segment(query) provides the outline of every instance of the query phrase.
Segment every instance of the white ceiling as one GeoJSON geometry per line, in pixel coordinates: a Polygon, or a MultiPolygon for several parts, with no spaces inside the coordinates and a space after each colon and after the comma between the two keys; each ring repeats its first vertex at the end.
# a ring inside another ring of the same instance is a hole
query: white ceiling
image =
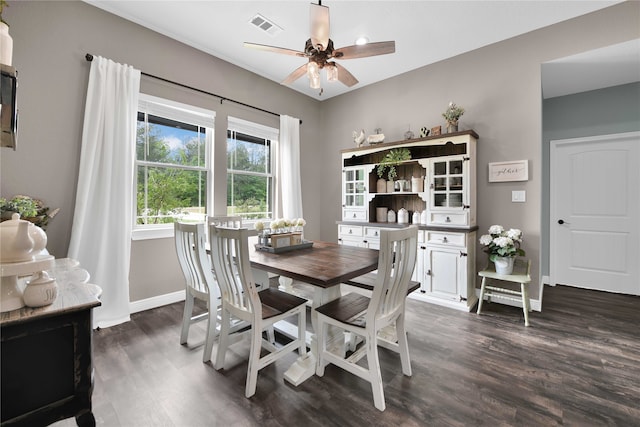
{"type": "MultiPolygon", "coordinates": [[[[340,83],[327,83],[323,75],[323,94],[310,88],[306,76],[291,85],[293,89],[319,100],[327,99],[426,65],[559,22],[613,5],[621,0],[597,1],[480,1],[325,1],[321,4],[330,8],[331,36],[336,48],[352,45],[359,36],[366,36],[372,42],[396,40],[396,52],[391,55],[339,61],[361,82],[350,89],[340,83]]],[[[304,51],[304,44],[309,36],[309,0],[275,1],[145,1],[84,0],[88,3],[163,34],[274,81],[281,82],[287,75],[307,61],[302,58],[243,48],[244,41],[304,51]],[[257,12],[283,28],[281,33],[271,36],[248,23],[257,12]]]]}

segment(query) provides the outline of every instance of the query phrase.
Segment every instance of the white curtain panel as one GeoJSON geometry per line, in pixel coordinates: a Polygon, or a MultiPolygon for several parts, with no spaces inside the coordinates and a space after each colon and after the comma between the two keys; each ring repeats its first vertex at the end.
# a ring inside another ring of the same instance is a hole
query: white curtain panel
{"type": "Polygon", "coordinates": [[[91,273],[91,281],[102,288],[102,306],[94,309],[94,327],[107,327],[128,321],[130,317],[129,300],[129,274],[134,195],[134,171],[137,110],[140,84],[140,71],[130,66],[117,63],[95,55],[91,65],[87,94],[75,210],[68,256],[78,260],[81,266],[91,273]]]}
{"type": "Polygon", "coordinates": [[[300,171],[300,144],[299,119],[281,114],[280,119],[279,152],[280,190],[282,209],[282,217],[291,219],[298,218],[303,218],[302,197],[300,171]]]}

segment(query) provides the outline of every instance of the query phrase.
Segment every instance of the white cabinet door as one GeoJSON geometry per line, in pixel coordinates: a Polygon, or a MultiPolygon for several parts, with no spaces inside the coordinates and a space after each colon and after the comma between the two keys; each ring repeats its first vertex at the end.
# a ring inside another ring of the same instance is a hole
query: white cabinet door
{"type": "Polygon", "coordinates": [[[350,167],[343,170],[342,188],[343,204],[343,220],[364,221],[368,221],[368,185],[369,175],[366,167],[350,167]]]}
{"type": "Polygon", "coordinates": [[[433,158],[429,162],[429,178],[428,225],[461,227],[470,225],[469,214],[470,201],[469,196],[469,157],[462,155],[433,158]]]}
{"type": "Polygon", "coordinates": [[[435,297],[457,301],[466,298],[466,282],[466,257],[460,257],[460,250],[450,249],[431,246],[427,246],[424,254],[423,277],[423,290],[435,297]]]}

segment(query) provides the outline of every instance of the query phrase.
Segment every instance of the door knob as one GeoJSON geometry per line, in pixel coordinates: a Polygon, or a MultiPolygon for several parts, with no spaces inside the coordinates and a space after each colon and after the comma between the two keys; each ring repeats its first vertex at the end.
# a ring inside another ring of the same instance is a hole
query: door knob
{"type": "Polygon", "coordinates": [[[563,225],[561,224],[565,224],[565,221],[561,219],[559,221],[558,219],[558,224],[563,225]]]}

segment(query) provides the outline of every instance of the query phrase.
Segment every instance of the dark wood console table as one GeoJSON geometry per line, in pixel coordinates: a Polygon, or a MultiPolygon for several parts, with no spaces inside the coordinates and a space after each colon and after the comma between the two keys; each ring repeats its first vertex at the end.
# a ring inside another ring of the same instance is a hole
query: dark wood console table
{"type": "Polygon", "coordinates": [[[78,426],[95,426],[95,419],[92,412],[91,399],[93,388],[92,342],[92,309],[100,305],[99,297],[102,291],[98,286],[90,284],[60,284],[58,298],[49,306],[34,308],[25,307],[0,314],[1,394],[0,422],[2,426],[44,426],[65,418],[75,417],[78,426]]]}

